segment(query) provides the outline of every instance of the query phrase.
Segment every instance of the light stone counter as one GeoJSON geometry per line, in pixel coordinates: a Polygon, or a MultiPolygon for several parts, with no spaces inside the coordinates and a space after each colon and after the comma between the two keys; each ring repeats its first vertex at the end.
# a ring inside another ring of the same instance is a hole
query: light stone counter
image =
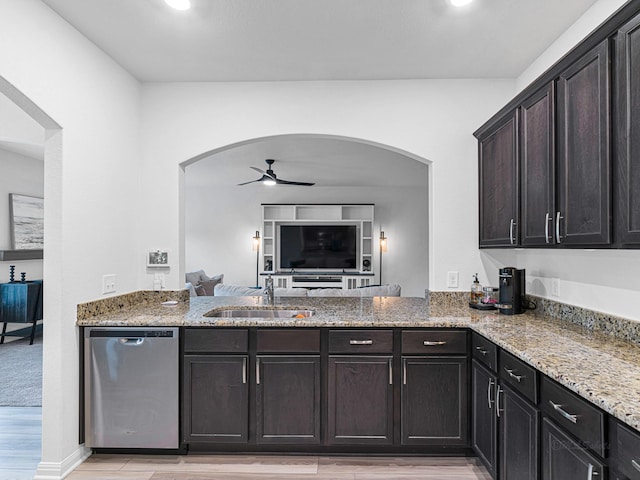
{"type": "Polygon", "coordinates": [[[584,327],[533,312],[511,316],[473,310],[465,306],[445,305],[428,305],[424,299],[400,297],[350,298],[278,298],[276,308],[310,309],[316,311],[312,317],[301,319],[220,318],[203,316],[209,312],[230,307],[251,309],[264,304],[261,297],[198,297],[171,307],[150,303],[79,319],[78,326],[156,326],[211,327],[405,327],[418,328],[457,327],[468,328],[479,333],[532,366],[635,429],[640,431],[640,346],[602,333],[590,331],[584,327]]]}

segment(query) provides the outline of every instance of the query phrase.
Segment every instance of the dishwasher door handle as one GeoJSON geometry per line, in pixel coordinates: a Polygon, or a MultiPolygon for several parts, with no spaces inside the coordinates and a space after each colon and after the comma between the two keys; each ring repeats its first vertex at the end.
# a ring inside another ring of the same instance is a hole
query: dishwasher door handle
{"type": "Polygon", "coordinates": [[[143,344],[144,342],[144,338],[136,337],[138,338],[119,338],[119,342],[121,345],[130,346],[138,346],[143,344]]]}

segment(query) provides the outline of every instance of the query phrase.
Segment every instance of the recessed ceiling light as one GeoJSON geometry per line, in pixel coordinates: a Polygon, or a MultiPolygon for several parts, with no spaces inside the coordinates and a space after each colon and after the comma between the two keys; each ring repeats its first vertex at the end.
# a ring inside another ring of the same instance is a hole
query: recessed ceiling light
{"type": "Polygon", "coordinates": [[[191,3],[190,0],[165,0],[165,3],[171,7],[177,10],[183,11],[187,10],[191,7],[191,3]]]}
{"type": "Polygon", "coordinates": [[[459,7],[464,6],[469,4],[474,0],[450,0],[451,5],[459,7]]]}

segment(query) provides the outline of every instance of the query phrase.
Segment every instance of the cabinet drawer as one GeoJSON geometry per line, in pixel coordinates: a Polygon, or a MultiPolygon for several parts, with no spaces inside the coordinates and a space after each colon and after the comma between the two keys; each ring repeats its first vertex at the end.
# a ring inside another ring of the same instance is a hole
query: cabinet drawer
{"type": "Polygon", "coordinates": [[[256,348],[258,353],[320,353],[320,329],[263,329],[257,331],[257,346],[256,348]]]}
{"type": "Polygon", "coordinates": [[[545,415],[552,419],[563,428],[577,437],[584,445],[602,457],[604,457],[604,422],[605,418],[603,412],[555,382],[544,376],[541,382],[541,408],[545,415]]]}
{"type": "Polygon", "coordinates": [[[436,355],[445,354],[467,354],[467,331],[444,330],[429,329],[427,330],[408,330],[402,331],[402,354],[416,354],[427,355],[432,354],[436,355]]]}
{"type": "Polygon", "coordinates": [[[614,454],[613,462],[618,471],[622,473],[625,479],[634,480],[640,480],[640,433],[634,431],[616,422],[611,421],[611,430],[612,442],[611,449],[614,454]]]}
{"type": "Polygon", "coordinates": [[[331,330],[329,333],[329,353],[393,353],[393,332],[390,330],[372,330],[360,329],[358,330],[331,330]]]}
{"type": "Polygon", "coordinates": [[[503,350],[499,350],[499,377],[502,382],[507,383],[515,390],[520,393],[534,404],[538,404],[538,372],[532,367],[503,350]]]}
{"type": "Polygon", "coordinates": [[[472,346],[471,348],[473,357],[490,369],[496,372],[498,361],[498,348],[495,344],[476,332],[472,332],[471,337],[472,346]]]}
{"type": "Polygon", "coordinates": [[[246,353],[248,350],[248,330],[244,329],[199,328],[188,328],[184,330],[184,351],[190,353],[246,353]]]}

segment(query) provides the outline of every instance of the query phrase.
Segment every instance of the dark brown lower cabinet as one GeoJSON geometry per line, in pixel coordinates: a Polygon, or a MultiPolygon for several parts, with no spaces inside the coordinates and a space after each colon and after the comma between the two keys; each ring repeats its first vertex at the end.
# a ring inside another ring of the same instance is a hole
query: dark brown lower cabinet
{"type": "Polygon", "coordinates": [[[301,355],[289,356],[268,356],[258,355],[256,361],[256,442],[266,444],[320,444],[320,355],[305,356],[301,355]]]}
{"type": "Polygon", "coordinates": [[[413,357],[407,356],[402,358],[401,418],[402,424],[402,444],[466,445],[468,436],[467,411],[467,357],[413,357]]]}
{"type": "Polygon", "coordinates": [[[328,442],[332,444],[365,444],[388,445],[393,444],[393,356],[354,356],[328,356],[328,442]]]}
{"type": "Polygon", "coordinates": [[[603,463],[586,449],[566,434],[547,418],[543,418],[542,425],[542,480],[567,480],[574,479],[597,480],[606,480],[606,469],[603,463]]]}
{"type": "Polygon", "coordinates": [[[496,375],[485,368],[478,361],[472,360],[472,378],[471,382],[472,396],[472,410],[471,414],[472,426],[472,446],[475,452],[487,469],[492,478],[496,478],[498,450],[497,439],[497,418],[495,409],[496,375]]]}
{"type": "MultiPolygon", "coordinates": [[[[503,480],[538,480],[539,438],[539,412],[535,406],[505,385],[501,387],[502,395],[500,399],[499,425],[500,457],[499,477],[503,480]]],[[[568,480],[571,477],[564,477],[568,480]]]]}
{"type": "Polygon", "coordinates": [[[183,441],[187,443],[246,443],[248,439],[248,399],[247,366],[248,359],[246,355],[229,356],[207,355],[185,355],[184,362],[183,441]]]}

